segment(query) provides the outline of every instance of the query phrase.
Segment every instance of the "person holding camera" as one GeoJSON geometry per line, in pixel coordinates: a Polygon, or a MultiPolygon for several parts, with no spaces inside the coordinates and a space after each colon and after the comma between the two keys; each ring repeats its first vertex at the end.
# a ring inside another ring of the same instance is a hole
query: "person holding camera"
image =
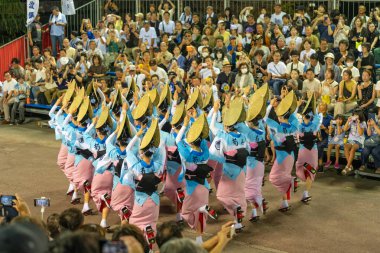
{"type": "Polygon", "coordinates": [[[376,122],[375,119],[371,118],[367,121],[367,132],[368,138],[365,140],[361,158],[362,164],[360,168],[358,169],[363,172],[366,168],[370,154],[372,156],[374,160],[375,169],[376,169],[375,173],[380,174],[380,129],[379,122],[376,122]]]}
{"type": "Polygon", "coordinates": [[[364,115],[361,111],[355,111],[352,116],[349,117],[346,123],[343,128],[345,132],[349,131],[347,143],[344,144],[344,152],[347,164],[345,168],[342,172],[343,175],[349,175],[353,169],[352,163],[355,157],[356,150],[363,148],[365,138],[364,131],[367,127],[364,115]]]}
{"type": "Polygon", "coordinates": [[[344,145],[343,141],[345,132],[343,130],[344,122],[344,118],[342,115],[338,115],[334,118],[335,119],[330,121],[330,124],[328,128],[328,135],[329,133],[328,141],[327,160],[324,166],[325,169],[329,168],[332,163],[331,158],[331,152],[334,147],[335,149],[335,160],[334,167],[336,170],[340,169],[339,159],[340,153],[340,147],[344,145]]]}
{"type": "Polygon", "coordinates": [[[65,15],[58,10],[60,9],[56,6],[55,5],[52,9],[52,13],[49,18],[50,34],[50,36],[52,44],[53,56],[55,57],[57,56],[57,52],[56,48],[58,43],[59,48],[62,48],[62,45],[65,34],[65,27],[67,23],[65,15]]]}

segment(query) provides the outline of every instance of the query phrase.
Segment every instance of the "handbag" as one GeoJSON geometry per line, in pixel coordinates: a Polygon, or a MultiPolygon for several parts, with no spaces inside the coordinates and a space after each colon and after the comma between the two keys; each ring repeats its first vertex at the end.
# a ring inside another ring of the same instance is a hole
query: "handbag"
{"type": "Polygon", "coordinates": [[[365,140],[364,145],[365,147],[369,147],[372,148],[377,146],[380,145],[380,135],[374,135],[365,140]]]}

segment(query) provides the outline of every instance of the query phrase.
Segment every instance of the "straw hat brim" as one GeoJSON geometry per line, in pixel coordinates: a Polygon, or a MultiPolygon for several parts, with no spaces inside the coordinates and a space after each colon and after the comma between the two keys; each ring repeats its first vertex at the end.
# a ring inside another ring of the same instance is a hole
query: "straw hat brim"
{"type": "Polygon", "coordinates": [[[83,100],[81,106],[80,106],[77,118],[78,121],[81,121],[86,115],[87,113],[89,118],[92,118],[93,114],[92,109],[90,102],[90,100],[88,96],[86,96],[83,100]]]}
{"type": "Polygon", "coordinates": [[[191,126],[188,132],[186,137],[186,141],[189,143],[193,143],[195,141],[200,137],[203,139],[208,137],[209,132],[209,128],[206,117],[205,113],[202,113],[194,122],[191,126]]]}
{"type": "Polygon", "coordinates": [[[294,105],[294,101],[296,104],[294,91],[291,91],[282,99],[280,103],[277,107],[276,109],[276,113],[278,116],[282,116],[288,112],[292,113],[292,109],[293,111],[294,113],[295,107],[294,110],[293,109],[294,105]]]}
{"type": "Polygon", "coordinates": [[[183,121],[186,115],[185,106],[185,104],[183,100],[176,108],[173,116],[171,122],[172,125],[175,125],[183,121]]]}
{"type": "Polygon", "coordinates": [[[139,119],[145,115],[145,116],[149,116],[152,114],[153,110],[153,106],[151,101],[148,95],[146,93],[140,100],[136,108],[133,110],[132,115],[135,120],[139,119]]]}
{"type": "Polygon", "coordinates": [[[157,119],[153,119],[149,128],[141,141],[140,148],[140,149],[144,149],[150,145],[155,146],[153,147],[158,147],[160,143],[160,133],[158,125],[158,121],[157,119]]]}

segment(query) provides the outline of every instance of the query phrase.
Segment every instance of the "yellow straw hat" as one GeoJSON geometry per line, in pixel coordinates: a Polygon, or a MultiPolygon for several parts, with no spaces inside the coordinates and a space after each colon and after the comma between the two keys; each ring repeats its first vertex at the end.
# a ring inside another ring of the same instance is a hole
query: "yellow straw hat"
{"type": "Polygon", "coordinates": [[[76,85],[76,84],[75,80],[72,81],[68,83],[68,88],[63,99],[63,104],[67,104],[71,99],[72,98],[75,91],[76,85]]]}
{"type": "Polygon", "coordinates": [[[265,102],[268,101],[269,97],[269,87],[267,83],[263,84],[259,89],[258,88],[254,94],[261,95],[259,96],[263,97],[265,102]]]}
{"type": "Polygon", "coordinates": [[[69,111],[74,111],[78,110],[78,109],[80,106],[83,100],[83,97],[80,96],[76,96],[71,104],[69,108],[69,111]]]}
{"type": "Polygon", "coordinates": [[[316,110],[316,101],[315,97],[314,92],[313,93],[309,98],[302,112],[302,115],[309,113],[311,110],[313,114],[314,114],[316,110]]]}
{"type": "Polygon", "coordinates": [[[104,111],[103,109],[100,115],[96,125],[95,128],[99,128],[103,126],[103,125],[107,123],[112,129],[113,123],[113,122],[109,113],[109,111],[107,107],[104,111]]]}
{"type": "Polygon", "coordinates": [[[78,121],[81,121],[86,115],[87,113],[90,120],[93,116],[93,111],[91,105],[90,100],[88,96],[86,96],[83,100],[81,106],[80,106],[77,118],[78,121]]]}
{"type": "Polygon", "coordinates": [[[160,94],[160,98],[158,103],[157,106],[158,107],[160,107],[163,103],[165,100],[167,106],[170,105],[171,101],[171,95],[170,88],[168,84],[166,84],[160,94]]]}
{"type": "Polygon", "coordinates": [[[158,105],[160,97],[158,93],[157,88],[156,90],[155,88],[151,90],[146,93],[146,95],[147,93],[153,105],[156,106],[158,105]]]}
{"type": "Polygon", "coordinates": [[[186,106],[186,110],[188,110],[195,106],[197,103],[198,107],[202,108],[202,97],[199,89],[197,88],[195,88],[193,93],[192,94],[191,93],[186,106]]]}
{"type": "Polygon", "coordinates": [[[232,126],[240,122],[242,122],[246,120],[246,113],[244,107],[244,103],[240,100],[242,99],[235,99],[230,102],[230,104],[229,108],[226,108],[224,115],[223,121],[224,125],[228,126],[232,126]]]}
{"type": "Polygon", "coordinates": [[[247,114],[246,121],[251,121],[255,119],[256,117],[261,116],[262,119],[265,115],[266,111],[266,102],[262,96],[258,95],[255,96],[256,93],[251,96],[248,111],[247,109],[247,114]]]}
{"type": "Polygon", "coordinates": [[[286,114],[286,113],[290,113],[290,114],[294,112],[297,106],[297,101],[295,96],[294,91],[291,91],[282,99],[280,103],[277,107],[276,109],[276,113],[278,116],[282,116],[286,114]]]}
{"type": "Polygon", "coordinates": [[[182,123],[186,115],[185,106],[185,104],[183,100],[179,105],[177,105],[173,116],[171,121],[171,125],[177,125],[178,123],[182,123]]]}
{"type": "Polygon", "coordinates": [[[140,148],[140,149],[144,149],[150,145],[155,146],[153,147],[158,147],[160,143],[160,133],[158,125],[158,121],[157,119],[153,119],[149,128],[141,141],[140,148]]]}
{"type": "Polygon", "coordinates": [[[194,122],[191,126],[187,134],[186,139],[187,143],[192,143],[198,139],[199,138],[204,139],[208,137],[209,133],[209,128],[207,120],[205,113],[202,113],[194,122]]]}
{"type": "Polygon", "coordinates": [[[211,105],[212,106],[214,102],[213,95],[213,93],[211,89],[210,89],[206,95],[203,100],[203,104],[202,102],[203,105],[202,109],[204,109],[209,106],[211,105]]]}
{"type": "Polygon", "coordinates": [[[124,133],[130,138],[132,138],[132,134],[130,126],[130,122],[129,121],[128,116],[125,116],[121,122],[119,127],[117,135],[117,139],[119,139],[123,134],[124,133]]]}
{"type": "Polygon", "coordinates": [[[150,99],[148,94],[145,94],[140,100],[137,106],[133,111],[132,113],[133,119],[137,120],[144,116],[151,116],[153,112],[153,105],[150,99]]]}

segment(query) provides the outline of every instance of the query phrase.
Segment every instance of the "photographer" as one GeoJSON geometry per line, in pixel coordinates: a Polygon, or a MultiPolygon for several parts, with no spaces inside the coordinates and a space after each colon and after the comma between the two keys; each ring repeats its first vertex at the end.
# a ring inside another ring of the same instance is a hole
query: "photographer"
{"type": "Polygon", "coordinates": [[[353,169],[352,163],[355,157],[355,153],[358,149],[362,148],[365,140],[364,131],[367,127],[364,115],[361,111],[355,111],[352,116],[349,117],[343,129],[345,132],[349,131],[348,139],[344,146],[344,152],[347,164],[345,168],[342,172],[343,175],[348,175],[353,169]]]}
{"type": "Polygon", "coordinates": [[[375,173],[380,174],[380,127],[378,122],[377,122],[372,118],[370,118],[367,122],[367,132],[368,138],[365,140],[361,158],[362,164],[359,170],[363,172],[366,168],[370,154],[372,156],[374,160],[375,169],[376,169],[375,173]]]}

